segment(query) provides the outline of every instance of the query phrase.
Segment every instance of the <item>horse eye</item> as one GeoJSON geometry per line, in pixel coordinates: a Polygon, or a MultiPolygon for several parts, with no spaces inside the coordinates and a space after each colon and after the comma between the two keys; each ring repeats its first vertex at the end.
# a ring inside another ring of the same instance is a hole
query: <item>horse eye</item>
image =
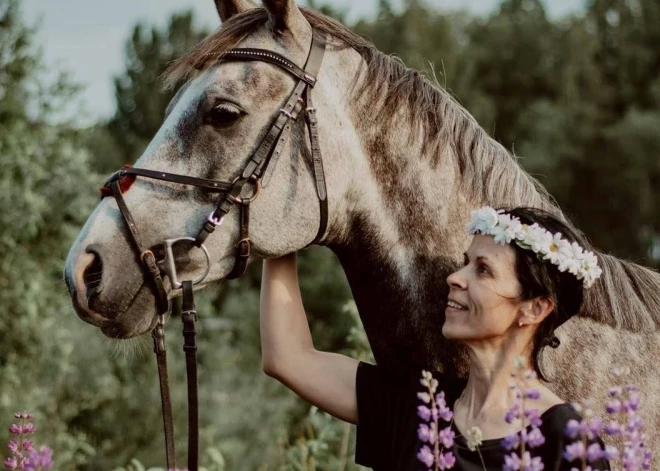
{"type": "Polygon", "coordinates": [[[220,128],[227,128],[236,122],[242,115],[242,111],[235,106],[224,103],[214,107],[210,112],[208,118],[209,123],[214,126],[220,128]]]}

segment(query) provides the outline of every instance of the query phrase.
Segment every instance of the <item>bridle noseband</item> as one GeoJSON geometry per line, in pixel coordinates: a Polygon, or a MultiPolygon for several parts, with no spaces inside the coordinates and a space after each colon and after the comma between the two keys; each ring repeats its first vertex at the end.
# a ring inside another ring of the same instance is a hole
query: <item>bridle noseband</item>
{"type": "Polygon", "coordinates": [[[164,327],[165,317],[171,310],[161,271],[167,275],[173,288],[182,287],[182,316],[188,387],[189,446],[188,455],[188,471],[198,471],[198,414],[195,327],[197,316],[193,296],[193,285],[202,282],[210,269],[210,257],[204,243],[236,204],[240,210],[240,239],[236,245],[235,264],[227,279],[238,278],[244,274],[250,257],[251,245],[249,234],[249,204],[258,197],[261,188],[268,184],[293,124],[304,110],[310,137],[314,179],[320,206],[320,220],[318,232],[310,245],[319,242],[325,234],[328,221],[328,204],[326,182],[318,136],[318,123],[311,93],[319,73],[326,47],[325,36],[315,30],[304,70],[282,55],[267,50],[248,48],[231,49],[222,54],[218,61],[259,61],[275,65],[297,79],[294,90],[239,176],[232,183],[127,166],[111,175],[101,190],[103,196],[114,196],[155,296],[159,319],[152,333],[158,365],[164,424],[167,464],[168,469],[175,469],[175,458],[172,410],[168,382],[164,327]],[[165,259],[159,262],[152,251],[144,246],[136,225],[122,195],[137,177],[142,177],[192,186],[222,195],[216,208],[207,218],[196,237],[184,237],[164,241],[165,259]],[[206,272],[193,281],[179,281],[172,246],[185,240],[204,251],[207,263],[206,272]],[[248,197],[241,196],[245,188],[252,186],[252,194],[248,197]]]}

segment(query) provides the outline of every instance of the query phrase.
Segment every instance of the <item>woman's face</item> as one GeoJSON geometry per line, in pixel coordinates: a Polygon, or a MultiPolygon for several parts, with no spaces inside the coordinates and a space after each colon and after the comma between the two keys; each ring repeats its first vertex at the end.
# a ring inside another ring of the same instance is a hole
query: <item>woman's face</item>
{"type": "Polygon", "coordinates": [[[446,319],[441,332],[446,338],[463,342],[467,342],[503,338],[512,328],[516,328],[521,312],[521,302],[519,298],[521,289],[515,270],[515,253],[512,246],[495,244],[493,236],[476,235],[465,254],[464,267],[448,276],[447,281],[450,289],[446,311],[446,319]]]}

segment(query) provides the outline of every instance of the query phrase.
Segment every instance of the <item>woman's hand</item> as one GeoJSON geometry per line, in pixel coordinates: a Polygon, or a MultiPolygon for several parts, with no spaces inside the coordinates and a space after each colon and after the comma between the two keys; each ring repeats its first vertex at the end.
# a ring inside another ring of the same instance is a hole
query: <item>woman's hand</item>
{"type": "Polygon", "coordinates": [[[312,404],[334,416],[352,423],[357,423],[357,406],[355,384],[358,361],[346,356],[315,350],[299,289],[295,253],[280,258],[264,261],[261,294],[261,337],[263,368],[266,374],[277,379],[312,404]]]}

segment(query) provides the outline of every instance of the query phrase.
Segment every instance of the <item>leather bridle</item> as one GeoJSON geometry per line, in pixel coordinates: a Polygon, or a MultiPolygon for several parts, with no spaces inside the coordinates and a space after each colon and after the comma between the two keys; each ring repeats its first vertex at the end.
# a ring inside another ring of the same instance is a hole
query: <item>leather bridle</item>
{"type": "Polygon", "coordinates": [[[325,35],[314,30],[312,42],[304,69],[300,68],[284,56],[268,50],[248,48],[231,49],[222,54],[218,61],[259,61],[275,65],[297,79],[294,90],[239,176],[232,183],[126,166],[112,175],[101,190],[103,196],[114,196],[156,298],[158,321],[152,333],[158,366],[168,470],[176,468],[172,411],[168,380],[164,326],[166,316],[171,310],[161,271],[169,277],[172,288],[182,288],[182,317],[188,388],[188,411],[189,427],[188,471],[198,471],[199,444],[196,351],[195,339],[197,314],[193,297],[193,285],[200,283],[208,274],[210,258],[204,243],[236,204],[240,208],[240,239],[236,246],[235,264],[227,278],[238,278],[244,274],[249,260],[251,245],[249,234],[249,206],[258,196],[261,188],[266,186],[271,177],[293,124],[304,110],[309,132],[314,175],[320,207],[320,224],[315,238],[310,244],[318,243],[326,233],[328,218],[328,203],[325,177],[318,137],[318,124],[311,91],[316,83],[326,48],[325,35]],[[145,246],[122,194],[138,177],[142,177],[192,186],[222,195],[216,208],[208,217],[196,237],[184,237],[164,241],[165,259],[157,262],[154,252],[145,246]],[[207,261],[206,272],[194,281],[179,281],[172,247],[180,241],[188,241],[204,251],[207,261]],[[241,196],[246,187],[252,187],[251,196],[241,196]]]}

